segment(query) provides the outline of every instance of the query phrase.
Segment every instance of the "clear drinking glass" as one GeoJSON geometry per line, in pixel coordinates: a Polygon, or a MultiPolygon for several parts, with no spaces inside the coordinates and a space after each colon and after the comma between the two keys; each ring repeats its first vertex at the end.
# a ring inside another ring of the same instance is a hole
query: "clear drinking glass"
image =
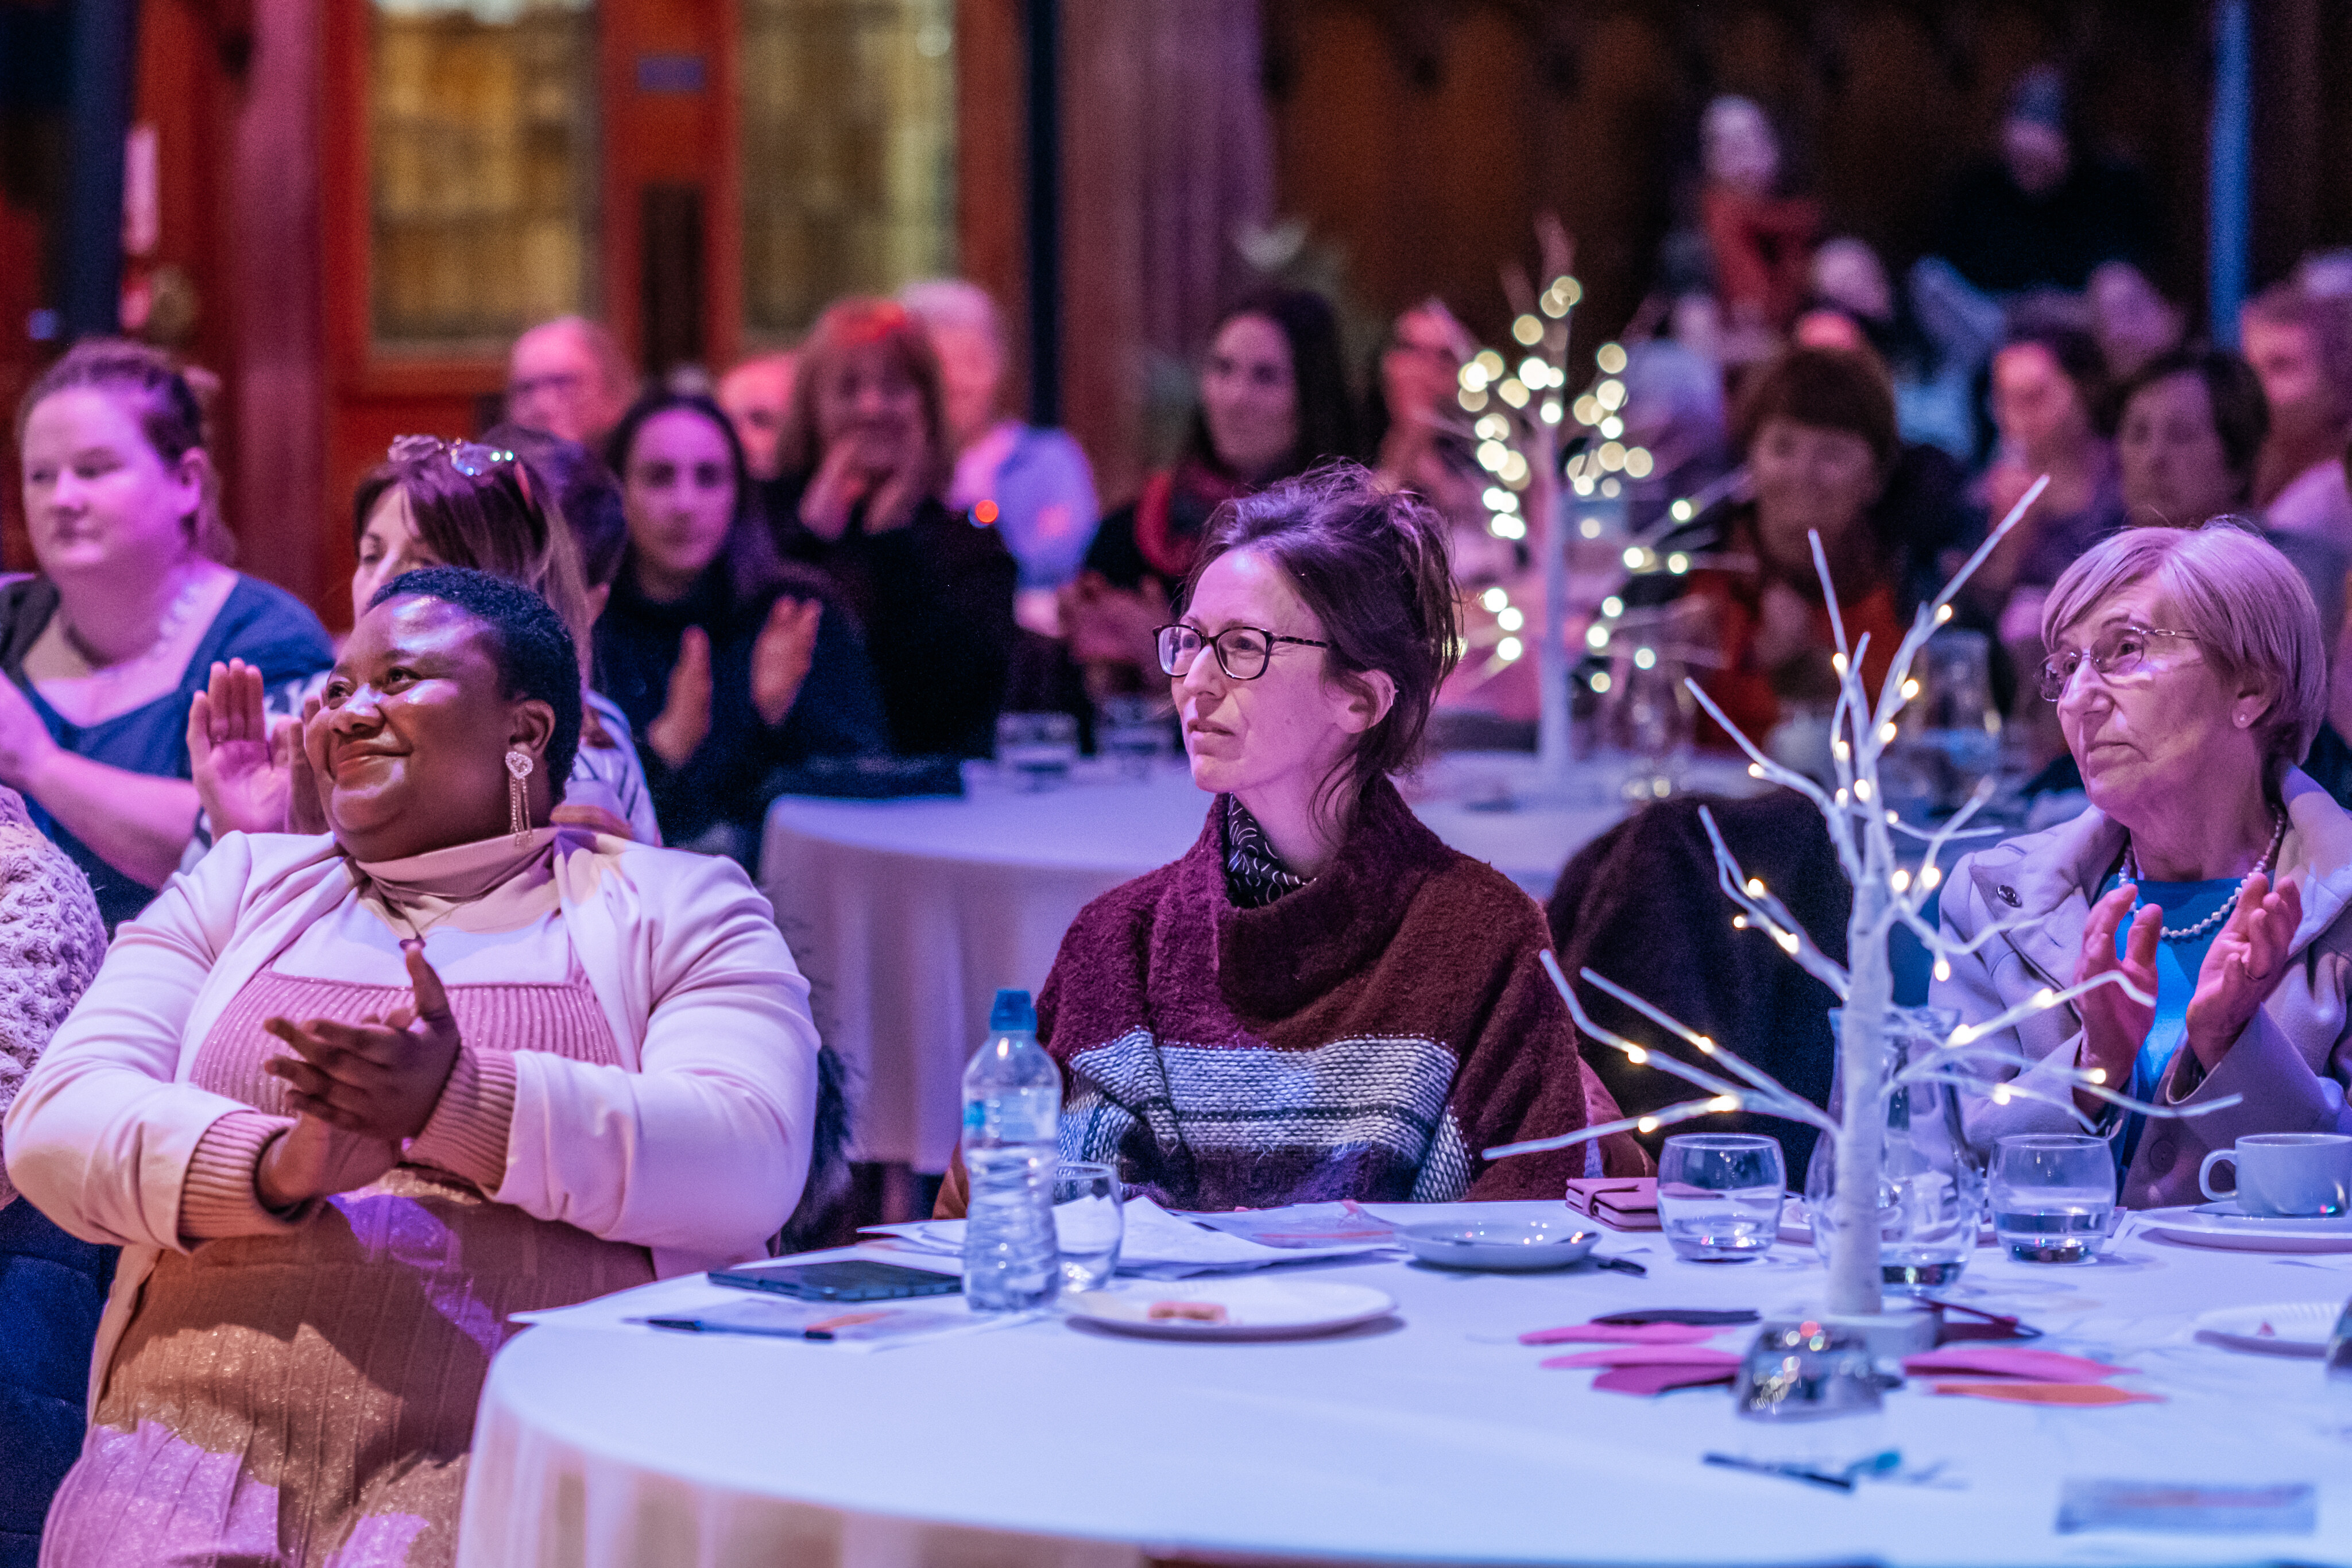
{"type": "Polygon", "coordinates": [[[2336,1437],[2352,1437],[2352,1301],[2348,1301],[2340,1312],[2325,1354],[2323,1364],[2329,1423],[2336,1437]]]}
{"type": "Polygon", "coordinates": [[[1113,1167],[1108,1164],[1064,1162],[1056,1167],[1053,1194],[1054,1216],[1063,1293],[1091,1291],[1108,1287],[1116,1270],[1123,1236],[1123,1188],[1113,1167]]]}
{"type": "Polygon", "coordinates": [[[1056,712],[1007,713],[999,716],[996,727],[996,758],[1006,778],[1024,789],[1041,790],[1066,781],[1078,755],[1076,719],[1070,714],[1056,712]]]}
{"type": "Polygon", "coordinates": [[[1733,1261],[1759,1257],[1775,1244],[1785,1188],[1785,1165],[1779,1141],[1760,1134],[1676,1134],[1666,1139],[1659,1164],[1657,1199],[1663,1232],[1677,1257],[1695,1261],[1733,1261]]]}
{"type": "Polygon", "coordinates": [[[2092,1260],[2103,1249],[2117,1191],[2114,1155],[2105,1139],[2082,1134],[2018,1134],[2000,1139],[1990,1180],[1990,1207],[1997,1235],[2013,1260],[2069,1264],[2092,1260]]]}
{"type": "Polygon", "coordinates": [[[1138,781],[1149,779],[1157,761],[1170,751],[1169,706],[1163,698],[1143,695],[1120,695],[1105,697],[1100,703],[1096,727],[1097,754],[1111,759],[1121,776],[1138,781]]]}

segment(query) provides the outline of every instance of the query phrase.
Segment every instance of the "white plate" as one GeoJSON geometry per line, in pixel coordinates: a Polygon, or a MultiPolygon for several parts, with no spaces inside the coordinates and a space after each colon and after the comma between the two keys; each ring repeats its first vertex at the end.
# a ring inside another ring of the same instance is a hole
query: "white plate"
{"type": "Polygon", "coordinates": [[[2139,1228],[2180,1244],[2226,1249],[2289,1253],[2352,1251],[2352,1217],[2335,1218],[2282,1218],[2209,1212],[2209,1206],[2186,1206],[2141,1211],[2137,1217],[2139,1228]]]}
{"type": "Polygon", "coordinates": [[[1297,1338],[1333,1333],[1388,1315],[1396,1309],[1392,1297],[1368,1286],[1337,1282],[1260,1278],[1158,1282],[1140,1281],[1112,1290],[1090,1291],[1064,1299],[1067,1315],[1119,1333],[1181,1340],[1237,1340],[1297,1338]],[[1153,1308],[1167,1302],[1223,1308],[1222,1321],[1152,1316],[1153,1308]]]}
{"type": "Polygon", "coordinates": [[[1596,1223],[1580,1225],[1570,1219],[1537,1218],[1528,1220],[1420,1224],[1398,1228],[1398,1240],[1420,1260],[1436,1267],[1473,1270],[1532,1271],[1566,1267],[1587,1257],[1603,1233],[1596,1223]]]}
{"type": "Polygon", "coordinates": [[[2339,1303],[2329,1301],[2304,1301],[2218,1310],[2201,1314],[2195,1321],[2197,1339],[2231,1348],[2277,1355],[2313,1358],[2323,1356],[2342,1307],[2339,1303]]]}

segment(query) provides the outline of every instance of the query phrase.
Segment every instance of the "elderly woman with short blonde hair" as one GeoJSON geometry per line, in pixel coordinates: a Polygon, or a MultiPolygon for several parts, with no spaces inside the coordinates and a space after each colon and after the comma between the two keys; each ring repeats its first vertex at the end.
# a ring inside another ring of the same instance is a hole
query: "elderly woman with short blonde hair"
{"type": "Polygon", "coordinates": [[[1946,935],[1962,942],[2013,921],[1934,987],[1934,1002],[1985,1020],[2034,995],[2118,968],[2155,1002],[2143,1005],[2112,984],[1989,1039],[2036,1061],[1970,1105],[1969,1136],[1981,1145],[2013,1133],[2078,1130],[2068,1100],[2114,1141],[2127,1207],[2197,1202],[2203,1154],[2258,1132],[2352,1132],[2345,1088],[2352,1065],[2346,997],[2352,967],[2352,819],[2298,768],[2326,708],[2326,659],[2316,611],[2304,580],[2277,550],[2231,518],[2194,529],[2136,528],[2112,535],[2076,561],[2055,583],[2044,611],[2042,685],[2084,778],[2092,807],[2073,821],[1964,858],[1953,867],[1941,904],[1946,935]],[[2075,1088],[2068,1071],[2085,1071],[2144,1102],[2189,1108],[2240,1096],[2237,1104],[2179,1120],[2124,1113],[2075,1088]]]}

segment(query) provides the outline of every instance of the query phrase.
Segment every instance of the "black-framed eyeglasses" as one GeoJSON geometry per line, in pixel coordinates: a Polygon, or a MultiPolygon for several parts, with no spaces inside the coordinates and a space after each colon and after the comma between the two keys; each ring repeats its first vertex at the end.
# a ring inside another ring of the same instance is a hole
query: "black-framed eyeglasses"
{"type": "Polygon", "coordinates": [[[389,459],[396,463],[423,462],[437,455],[446,455],[454,469],[467,479],[478,479],[490,473],[498,465],[520,462],[515,452],[470,441],[452,441],[427,434],[412,434],[396,437],[388,449],[389,459]]]}
{"type": "Polygon", "coordinates": [[[1179,623],[1159,627],[1155,633],[1160,664],[1165,674],[1178,677],[1190,671],[1204,645],[1213,650],[1218,665],[1228,677],[1237,680],[1255,680],[1264,674],[1276,645],[1290,644],[1328,649],[1328,642],[1281,635],[1256,627],[1231,626],[1211,639],[1192,626],[1179,623]]]}
{"type": "Polygon", "coordinates": [[[2042,698],[2054,703],[2062,699],[2079,667],[2087,661],[2103,679],[2111,681],[2127,677],[2140,670],[2148,652],[2152,639],[2195,640],[2192,633],[2128,623],[2107,628],[2086,650],[2069,650],[2043,662],[2040,690],[2042,698]]]}

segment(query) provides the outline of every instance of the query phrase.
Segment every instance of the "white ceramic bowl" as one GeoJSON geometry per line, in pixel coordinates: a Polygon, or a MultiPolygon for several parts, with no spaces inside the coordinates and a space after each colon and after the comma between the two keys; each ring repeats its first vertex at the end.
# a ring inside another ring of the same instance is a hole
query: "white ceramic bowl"
{"type": "Polygon", "coordinates": [[[1503,1221],[1432,1223],[1400,1227],[1397,1239],[1421,1261],[1441,1268],[1471,1270],[1533,1271],[1560,1268],[1585,1259],[1601,1237],[1600,1228],[1566,1218],[1503,1221]]]}

